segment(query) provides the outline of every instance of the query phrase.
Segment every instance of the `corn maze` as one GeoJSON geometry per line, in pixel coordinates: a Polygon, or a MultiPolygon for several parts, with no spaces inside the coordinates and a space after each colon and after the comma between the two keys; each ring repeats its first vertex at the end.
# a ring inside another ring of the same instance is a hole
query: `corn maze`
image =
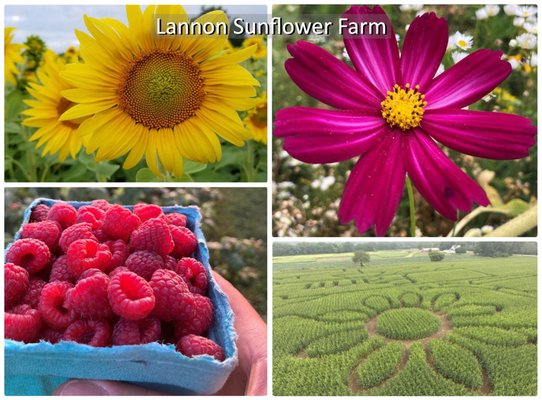
{"type": "Polygon", "coordinates": [[[535,396],[537,392],[537,273],[535,257],[521,256],[494,259],[465,255],[451,255],[441,262],[430,262],[428,256],[388,254],[384,256],[371,255],[370,266],[361,268],[351,262],[351,255],[274,257],[273,298],[273,394],[286,396],[385,395],[428,395],[511,395],[535,396]]]}

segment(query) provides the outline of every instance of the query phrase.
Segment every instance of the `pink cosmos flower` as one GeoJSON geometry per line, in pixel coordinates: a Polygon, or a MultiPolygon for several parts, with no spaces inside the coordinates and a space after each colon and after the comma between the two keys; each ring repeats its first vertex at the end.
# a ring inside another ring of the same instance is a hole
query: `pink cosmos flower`
{"type": "Polygon", "coordinates": [[[343,224],[354,220],[359,231],[363,233],[374,225],[376,234],[380,236],[385,234],[400,203],[407,173],[416,188],[439,213],[451,220],[457,219],[457,210],[468,213],[475,202],[485,207],[490,202],[483,189],[448,158],[435,141],[457,151],[479,157],[494,159],[515,159],[527,156],[537,130],[528,118],[507,113],[472,111],[463,108],[481,99],[508,77],[512,70],[510,64],[502,59],[502,52],[485,49],[476,51],[435,78],[435,74],[446,51],[448,36],[447,21],[429,12],[415,18],[408,30],[400,54],[391,24],[379,5],[373,8],[353,6],[342,16],[358,22],[363,14],[380,14],[385,20],[390,31],[386,39],[367,36],[344,37],[344,43],[354,68],[342,62],[320,47],[301,40],[287,48],[292,56],[284,65],[292,80],[306,93],[337,110],[302,107],[290,107],[277,111],[274,132],[276,136],[284,138],[284,149],[293,157],[306,163],[326,163],[339,162],[360,156],[346,183],[339,211],[339,219],[343,224]]]}

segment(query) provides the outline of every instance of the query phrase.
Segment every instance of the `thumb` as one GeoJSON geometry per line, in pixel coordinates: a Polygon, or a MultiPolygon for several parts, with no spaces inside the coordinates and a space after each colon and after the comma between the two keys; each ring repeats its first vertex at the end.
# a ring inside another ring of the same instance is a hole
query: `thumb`
{"type": "Polygon", "coordinates": [[[53,395],[62,396],[95,395],[116,395],[120,396],[125,395],[146,396],[147,395],[161,395],[161,393],[139,387],[135,385],[120,382],[99,380],[84,380],[74,379],[66,382],[60,386],[54,391],[53,395]]]}

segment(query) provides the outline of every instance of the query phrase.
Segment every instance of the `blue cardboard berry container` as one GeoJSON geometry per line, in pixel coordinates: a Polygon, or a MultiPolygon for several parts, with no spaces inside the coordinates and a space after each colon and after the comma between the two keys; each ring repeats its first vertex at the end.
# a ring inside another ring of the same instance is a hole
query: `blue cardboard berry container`
{"type": "MultiPolygon", "coordinates": [[[[233,313],[226,297],[213,278],[209,264],[209,254],[201,227],[201,215],[198,207],[169,206],[162,208],[165,213],[183,213],[187,218],[187,226],[196,234],[198,245],[195,256],[205,266],[209,280],[208,294],[214,306],[214,321],[208,336],[223,347],[226,359],[222,363],[207,355],[193,358],[187,357],[176,351],[173,344],[152,343],[141,345],[130,345],[99,348],[73,342],[61,342],[54,344],[44,341],[29,344],[7,339],[4,346],[5,368],[5,395],[49,395],[62,383],[71,378],[116,380],[128,382],[151,389],[176,394],[213,394],[221,388],[239,361],[235,342],[236,336],[233,323],[233,313]]],[[[40,204],[51,206],[59,201],[39,197],[25,211],[21,227],[29,222],[32,208],[40,204]]],[[[67,202],[76,208],[91,204],[87,202],[67,202]]],[[[19,239],[20,229],[15,236],[15,240],[19,239]]],[[[130,210],[132,206],[124,206],[130,210]]]]}

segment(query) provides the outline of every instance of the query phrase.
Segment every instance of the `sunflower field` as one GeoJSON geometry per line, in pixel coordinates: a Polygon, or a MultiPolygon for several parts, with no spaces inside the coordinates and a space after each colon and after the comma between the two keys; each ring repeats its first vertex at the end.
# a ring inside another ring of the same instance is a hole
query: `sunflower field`
{"type": "MultiPolygon", "coordinates": [[[[229,38],[224,35],[177,37],[159,37],[153,30],[153,17],[158,14],[174,15],[183,20],[230,22],[227,12],[219,8],[202,9],[199,15],[190,17],[182,6],[127,6],[122,19],[97,17],[90,14],[79,15],[84,30],[65,27],[65,37],[74,37],[73,44],[59,51],[56,43],[47,43],[38,32],[27,35],[25,40],[15,40],[18,29],[26,33],[28,28],[18,28],[19,14],[31,8],[6,8],[5,49],[5,180],[21,182],[191,182],[242,182],[265,181],[267,176],[267,69],[267,46],[265,37],[229,38]]],[[[78,15],[74,5],[74,10],[61,10],[78,15]]]]}
{"type": "MultiPolygon", "coordinates": [[[[511,70],[509,76],[480,100],[457,111],[457,115],[481,111],[514,114],[530,120],[531,126],[519,129],[520,133],[530,132],[531,138],[525,140],[521,156],[510,156],[512,147],[502,148],[505,153],[497,160],[460,152],[437,144],[430,139],[422,143],[433,147],[420,162],[417,176],[408,171],[405,189],[392,191],[404,174],[395,181],[393,173],[399,168],[400,149],[384,142],[380,155],[373,155],[371,151],[354,153],[353,147],[364,148],[365,135],[353,136],[352,130],[332,132],[344,143],[331,142],[327,125],[319,128],[334,113],[351,111],[346,105],[357,99],[358,88],[345,95],[355,78],[341,82],[336,71],[354,70],[363,61],[353,60],[342,36],[277,36],[273,41],[273,94],[273,112],[275,136],[273,140],[273,235],[281,237],[319,236],[370,236],[376,233],[370,226],[373,222],[378,236],[537,236],[537,144],[533,145],[537,122],[537,6],[468,6],[464,5],[428,6],[421,5],[387,5],[381,6],[393,26],[399,50],[403,48],[411,24],[425,13],[434,12],[441,22],[447,21],[447,46],[434,79],[466,60],[484,54],[485,49],[502,52],[502,58],[494,64],[511,70]],[[448,157],[448,174],[423,174],[436,164],[437,152],[443,160],[448,157]],[[444,217],[447,202],[458,193],[470,196],[463,206],[455,207],[444,217]],[[311,68],[311,56],[329,60],[326,68],[311,68]],[[451,168],[464,177],[462,182],[456,181],[454,189],[449,188],[451,168]],[[388,152],[392,153],[385,174],[383,166],[373,167],[388,152]],[[394,208],[397,203],[396,213],[382,218],[386,208],[394,208]],[[444,194],[431,196],[446,186],[444,194]],[[321,88],[332,81],[327,92],[321,88]],[[306,125],[314,130],[308,141],[309,130],[306,125]],[[300,119],[299,128],[291,127],[300,119]],[[355,181],[348,190],[348,180],[355,181]]],[[[273,10],[274,16],[297,20],[310,18],[321,21],[340,16],[351,6],[341,5],[276,5],[273,10]]],[[[419,100],[413,107],[424,107],[423,99],[416,89],[407,87],[389,95],[382,107],[393,106],[405,96],[413,96],[419,100]]],[[[415,42],[421,47],[437,35],[436,30],[427,29],[415,42]]],[[[469,153],[482,153],[500,140],[488,139],[469,153]]],[[[394,114],[383,111],[383,116],[392,127],[396,122],[394,114]]],[[[450,139],[433,126],[436,140],[450,139]]],[[[452,94],[462,91],[465,86],[453,86],[447,92],[452,94]]],[[[416,126],[421,123],[419,118],[405,122],[416,126]]],[[[434,16],[425,16],[428,22],[436,25],[434,16]]],[[[461,123],[453,121],[459,133],[461,123]]],[[[405,166],[409,156],[402,154],[405,166]]],[[[472,129],[473,138],[478,134],[472,129]]]]}
{"type": "MultiPolygon", "coordinates": [[[[447,254],[445,259],[438,263],[431,262],[421,248],[370,251],[371,261],[363,268],[351,260],[354,253],[279,255],[290,244],[275,244],[273,263],[273,393],[277,396],[448,396],[453,395],[476,396],[537,396],[537,272],[536,243],[514,243],[514,248],[522,254],[501,258],[482,257],[469,250],[464,254],[447,254]]],[[[309,243],[321,248],[325,243],[309,243]]]]}

